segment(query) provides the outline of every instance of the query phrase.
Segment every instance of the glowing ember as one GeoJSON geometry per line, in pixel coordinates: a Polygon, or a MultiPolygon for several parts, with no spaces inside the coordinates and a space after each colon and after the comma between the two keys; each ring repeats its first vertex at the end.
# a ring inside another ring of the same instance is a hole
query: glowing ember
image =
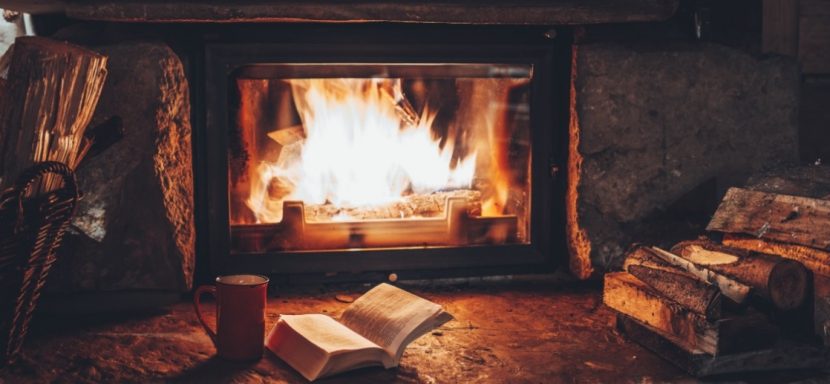
{"type": "MultiPolygon", "coordinates": [[[[409,194],[426,194],[438,191],[471,187],[476,168],[476,152],[456,155],[455,137],[446,137],[443,141],[434,135],[431,128],[437,112],[425,107],[419,115],[401,98],[400,80],[386,79],[303,79],[289,80],[294,103],[300,116],[305,136],[283,146],[276,161],[261,161],[257,167],[247,203],[259,223],[275,223],[282,219],[282,201],[297,200],[312,204],[330,203],[340,207],[377,205],[397,201],[409,194]]],[[[289,135],[268,135],[275,139],[289,135]]]]}

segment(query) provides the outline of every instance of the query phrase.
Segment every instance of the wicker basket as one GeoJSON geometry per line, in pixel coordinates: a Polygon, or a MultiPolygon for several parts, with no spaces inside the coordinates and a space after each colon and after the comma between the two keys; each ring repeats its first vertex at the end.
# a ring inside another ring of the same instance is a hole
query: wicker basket
{"type": "Polygon", "coordinates": [[[73,172],[62,163],[44,162],[35,165],[20,176],[14,186],[0,195],[0,366],[12,363],[17,359],[34,309],[50,268],[56,259],[56,253],[79,197],[73,172]],[[61,188],[36,197],[26,197],[33,186],[47,174],[55,174],[63,180],[61,188]]]}

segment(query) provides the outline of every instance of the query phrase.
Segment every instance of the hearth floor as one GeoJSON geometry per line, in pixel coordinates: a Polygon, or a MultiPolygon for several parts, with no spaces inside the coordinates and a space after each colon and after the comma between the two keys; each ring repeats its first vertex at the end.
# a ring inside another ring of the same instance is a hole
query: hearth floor
{"type": "MultiPolygon", "coordinates": [[[[412,343],[404,354],[400,365],[397,369],[367,368],[318,381],[322,383],[552,383],[695,382],[679,370],[615,332],[612,312],[601,304],[601,289],[598,285],[543,282],[506,283],[456,286],[423,286],[406,288],[445,307],[456,319],[412,343]]],[[[184,300],[165,309],[150,313],[65,320],[54,316],[38,318],[27,341],[25,359],[21,365],[0,370],[0,382],[16,383],[31,382],[216,382],[249,383],[272,382],[303,383],[304,379],[270,353],[255,363],[231,363],[215,358],[213,345],[201,328],[188,301],[184,300]]],[[[349,299],[359,296],[368,286],[357,285],[344,288],[304,288],[300,291],[273,293],[268,302],[267,325],[270,329],[279,314],[324,313],[337,316],[347,307],[349,299]]],[[[826,372],[792,372],[741,377],[741,381],[780,383],[795,380],[823,382],[829,377],[826,372]]]]}

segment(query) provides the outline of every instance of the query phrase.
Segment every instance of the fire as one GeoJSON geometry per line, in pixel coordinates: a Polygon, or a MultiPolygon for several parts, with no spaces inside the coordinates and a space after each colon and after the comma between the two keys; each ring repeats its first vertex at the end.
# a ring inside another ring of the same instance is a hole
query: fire
{"type": "Polygon", "coordinates": [[[436,137],[432,128],[437,112],[426,106],[418,114],[402,96],[400,79],[356,79],[341,78],[289,80],[291,93],[303,127],[290,134],[285,130],[277,130],[271,138],[295,136],[293,140],[284,141],[276,160],[260,161],[250,183],[250,193],[246,203],[253,212],[258,223],[275,223],[282,219],[282,201],[295,200],[313,204],[328,203],[343,207],[368,206],[396,201],[410,193],[425,194],[445,190],[471,188],[476,171],[477,155],[475,149],[462,153],[456,146],[457,137],[436,137]]]}

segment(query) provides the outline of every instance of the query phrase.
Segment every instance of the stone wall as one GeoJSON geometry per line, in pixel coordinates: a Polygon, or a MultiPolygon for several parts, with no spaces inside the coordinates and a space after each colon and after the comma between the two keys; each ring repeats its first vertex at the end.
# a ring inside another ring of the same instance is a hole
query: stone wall
{"type": "Polygon", "coordinates": [[[76,171],[80,189],[84,195],[78,207],[59,259],[47,287],[51,292],[62,293],[136,290],[178,292],[191,290],[195,261],[195,236],[189,87],[182,64],[178,56],[166,44],[152,41],[126,41],[122,43],[92,46],[91,48],[109,57],[108,76],[90,128],[116,117],[123,121],[123,137],[100,153],[86,159],[76,171]]]}
{"type": "MultiPolygon", "coordinates": [[[[591,243],[590,260],[599,271],[618,264],[625,247],[632,241],[641,241],[642,224],[706,181],[714,179],[721,190],[755,172],[778,164],[796,161],[798,152],[797,142],[800,74],[796,62],[780,57],[757,58],[741,51],[710,43],[594,43],[577,45],[573,80],[575,121],[580,131],[578,150],[583,160],[579,177],[577,211],[578,221],[591,243]]],[[[589,255],[577,254],[571,256],[585,259],[589,255]]]]}
{"type": "MultiPolygon", "coordinates": [[[[579,44],[574,48],[573,121],[581,132],[575,148],[582,157],[579,182],[573,188],[576,203],[572,212],[590,247],[573,247],[574,265],[589,265],[575,274],[586,278],[592,264],[598,272],[614,266],[631,241],[646,241],[644,234],[657,216],[690,191],[713,179],[722,191],[752,173],[797,159],[797,127],[800,75],[795,62],[779,57],[758,58],[742,51],[710,43],[610,43],[579,44]]],[[[74,223],[78,234],[67,241],[84,250],[74,256],[57,286],[83,290],[138,289],[188,289],[194,264],[192,209],[192,176],[190,169],[188,102],[186,78],[174,53],[161,43],[127,42],[98,47],[119,61],[123,71],[102,97],[96,123],[116,114],[124,118],[126,134],[118,149],[92,159],[88,170],[78,170],[87,197],[74,223]],[[104,214],[95,204],[104,204],[124,210],[120,214],[111,208],[104,214]],[[144,75],[131,79],[130,71],[138,71],[144,75]],[[141,149],[137,157],[120,158],[141,149]],[[136,184],[141,180],[149,180],[144,188],[136,184]],[[140,200],[151,206],[131,204],[140,200]],[[144,104],[135,101],[140,94],[144,104]],[[118,257],[122,262],[109,264],[118,257]]],[[[655,229],[658,237],[671,227],[655,229]]]]}

